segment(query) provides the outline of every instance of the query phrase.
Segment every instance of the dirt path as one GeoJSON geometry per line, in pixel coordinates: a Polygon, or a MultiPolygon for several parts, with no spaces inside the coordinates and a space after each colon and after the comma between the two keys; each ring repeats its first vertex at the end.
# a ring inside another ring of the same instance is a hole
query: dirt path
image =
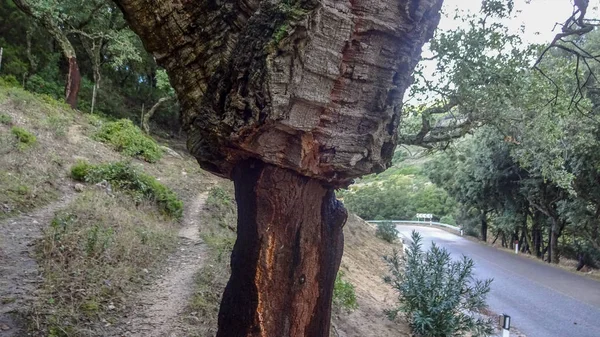
{"type": "Polygon", "coordinates": [[[68,205],[74,198],[75,194],[70,189],[59,200],[52,203],[27,215],[0,220],[0,337],[26,336],[22,321],[19,318],[34,298],[34,294],[38,284],[43,281],[34,257],[34,241],[42,237],[42,228],[49,224],[56,211],[68,205]]]}
{"type": "Polygon", "coordinates": [[[134,310],[123,323],[119,324],[115,331],[111,332],[110,336],[119,337],[123,336],[134,337],[176,337],[189,336],[188,325],[183,320],[183,313],[193,294],[194,288],[194,276],[201,267],[205,256],[205,247],[199,236],[200,215],[207,197],[207,193],[201,193],[187,210],[185,215],[183,228],[179,231],[180,245],[177,252],[170,257],[167,262],[168,267],[152,286],[136,296],[134,310]]]}

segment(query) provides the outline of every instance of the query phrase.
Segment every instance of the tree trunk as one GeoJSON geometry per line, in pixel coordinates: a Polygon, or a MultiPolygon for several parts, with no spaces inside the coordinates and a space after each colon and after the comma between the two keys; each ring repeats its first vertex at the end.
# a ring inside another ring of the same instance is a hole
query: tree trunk
{"type": "Polygon", "coordinates": [[[14,0],[14,2],[18,8],[41,24],[60,46],[62,52],[68,63],[68,69],[65,87],[65,100],[74,110],[77,106],[77,98],[80,87],[81,77],[76,57],[76,53],[74,48],[66,35],[61,29],[55,18],[49,12],[37,11],[33,10],[29,1],[25,0],[14,0]]]}
{"type": "Polygon", "coordinates": [[[248,1],[242,0],[194,1],[115,0],[132,29],[139,35],[145,47],[165,69],[181,106],[181,120],[188,137],[188,148],[203,168],[215,174],[234,180],[239,211],[238,238],[232,256],[232,275],[224,295],[219,316],[219,337],[264,336],[328,337],[332,290],[342,251],[342,226],[346,218],[344,209],[335,199],[333,189],[348,186],[356,177],[385,170],[389,166],[397,141],[403,95],[412,82],[412,73],[419,59],[423,43],[431,38],[439,20],[442,0],[360,0],[343,2],[332,0],[248,1]]]}
{"type": "Polygon", "coordinates": [[[487,220],[487,214],[486,212],[482,212],[481,217],[481,240],[485,242],[487,242],[487,231],[488,227],[487,220]]]}
{"type": "Polygon", "coordinates": [[[231,259],[232,274],[224,294],[219,315],[218,337],[266,336],[329,337],[330,315],[333,285],[343,252],[343,240],[342,227],[346,221],[347,213],[341,203],[335,199],[334,190],[317,180],[305,177],[287,169],[280,168],[254,159],[238,164],[233,172],[238,208],[238,236],[231,259]]]}
{"type": "Polygon", "coordinates": [[[141,123],[143,131],[147,134],[151,133],[150,132],[150,128],[149,124],[150,120],[161,104],[171,99],[171,97],[162,97],[155,103],[147,113],[143,113],[141,123]]]}

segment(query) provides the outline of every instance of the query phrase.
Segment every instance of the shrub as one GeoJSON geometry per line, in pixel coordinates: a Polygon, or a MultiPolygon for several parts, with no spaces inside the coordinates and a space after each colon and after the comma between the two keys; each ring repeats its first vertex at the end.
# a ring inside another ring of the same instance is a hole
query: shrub
{"type": "Polygon", "coordinates": [[[343,279],[344,275],[344,272],[340,270],[336,276],[334,284],[333,303],[335,307],[349,311],[355,310],[358,306],[354,286],[350,282],[343,279]]]}
{"type": "Polygon", "coordinates": [[[392,222],[381,222],[377,224],[376,236],[390,243],[392,243],[396,241],[399,233],[395,226],[392,222]]]}
{"type": "Polygon", "coordinates": [[[490,290],[491,279],[481,280],[473,280],[473,261],[465,256],[460,260],[453,261],[448,251],[433,244],[428,251],[423,252],[421,243],[422,239],[420,235],[413,230],[412,237],[412,242],[403,259],[395,249],[391,256],[384,257],[389,267],[391,275],[384,278],[387,283],[391,284],[399,294],[399,307],[395,309],[386,311],[389,317],[394,319],[399,312],[404,312],[408,321],[416,335],[431,337],[464,335],[467,331],[478,336],[492,334],[492,321],[482,318],[479,314],[486,306],[485,299],[490,290]],[[402,269],[402,262],[406,264],[402,269]]]}
{"type": "Polygon", "coordinates": [[[12,117],[6,114],[2,113],[0,113],[0,124],[11,125],[12,123],[12,117]]]}
{"type": "Polygon", "coordinates": [[[19,87],[21,86],[19,82],[14,75],[6,75],[8,76],[4,76],[0,77],[0,86],[7,87],[19,87]]]}
{"type": "Polygon", "coordinates": [[[450,215],[444,215],[440,220],[441,223],[447,224],[455,226],[456,224],[456,222],[454,218],[450,215]]]}
{"type": "Polygon", "coordinates": [[[16,137],[19,143],[19,149],[23,150],[32,146],[37,142],[37,139],[35,135],[28,131],[23,128],[14,126],[11,129],[12,134],[16,137]]]}
{"type": "Polygon", "coordinates": [[[162,156],[162,151],[159,146],[154,140],[147,136],[136,126],[129,119],[123,119],[113,122],[105,123],[96,134],[95,138],[99,140],[110,144],[118,151],[132,157],[138,157],[149,162],[157,162],[162,156]]]}
{"type": "Polygon", "coordinates": [[[151,176],[141,172],[129,164],[121,162],[98,165],[93,165],[80,161],[71,168],[71,175],[73,179],[89,183],[98,183],[105,181],[111,184],[114,188],[126,191],[132,194],[137,201],[148,200],[154,201],[163,213],[174,218],[179,219],[183,216],[183,202],[179,199],[175,193],[151,176]]]}

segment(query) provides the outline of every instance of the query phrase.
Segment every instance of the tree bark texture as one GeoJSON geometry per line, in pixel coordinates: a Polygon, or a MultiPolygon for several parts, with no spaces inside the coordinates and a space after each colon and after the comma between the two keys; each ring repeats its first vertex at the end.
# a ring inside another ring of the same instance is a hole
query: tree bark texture
{"type": "Polygon", "coordinates": [[[331,300],[334,282],[343,252],[343,236],[342,229],[347,217],[346,211],[336,198],[332,187],[323,185],[320,181],[303,176],[291,170],[264,163],[258,160],[248,160],[237,165],[233,172],[238,208],[238,238],[235,244],[231,260],[232,274],[225,291],[219,316],[219,331],[217,336],[227,337],[238,336],[264,336],[329,337],[331,300]]]}
{"type": "Polygon", "coordinates": [[[362,0],[344,1],[322,0],[270,1],[249,0],[201,1],[171,0],[163,1],[140,0],[116,0],[133,30],[140,36],[146,48],[167,71],[182,108],[182,122],[189,136],[188,147],[205,169],[229,178],[238,161],[251,157],[341,186],[362,175],[383,170],[389,165],[396,143],[402,98],[406,89],[412,82],[411,74],[419,59],[423,43],[431,37],[438,22],[442,0],[362,0]]]}
{"type": "Polygon", "coordinates": [[[482,212],[481,217],[481,240],[485,242],[487,242],[487,231],[488,227],[487,222],[487,214],[486,212],[482,212]]]}

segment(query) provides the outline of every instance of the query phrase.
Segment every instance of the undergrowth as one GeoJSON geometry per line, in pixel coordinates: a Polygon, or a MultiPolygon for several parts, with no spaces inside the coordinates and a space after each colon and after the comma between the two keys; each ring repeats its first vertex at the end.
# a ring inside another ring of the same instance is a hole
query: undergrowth
{"type": "Polygon", "coordinates": [[[49,227],[44,230],[43,239],[37,243],[37,259],[44,275],[44,279],[39,299],[31,314],[30,321],[35,323],[32,329],[47,336],[59,337],[86,335],[81,331],[89,321],[105,320],[109,322],[116,318],[126,305],[126,294],[130,292],[142,282],[146,273],[174,247],[176,242],[175,227],[148,203],[139,204],[129,196],[119,193],[107,198],[106,192],[99,189],[91,189],[81,195],[65,209],[56,213],[49,227]]]}
{"type": "Polygon", "coordinates": [[[11,132],[16,138],[18,142],[18,148],[21,150],[25,150],[35,145],[37,141],[37,137],[32,133],[21,127],[20,127],[15,126],[11,128],[11,132]]]}
{"type": "Polygon", "coordinates": [[[152,163],[156,162],[161,159],[163,153],[160,147],[154,140],[143,133],[140,128],[134,125],[133,122],[127,119],[122,119],[117,121],[104,123],[95,135],[97,140],[111,144],[117,152],[121,152],[127,156],[136,157],[152,163]]]}
{"type": "Polygon", "coordinates": [[[194,325],[198,336],[207,336],[216,334],[219,307],[222,294],[230,275],[229,260],[236,236],[235,234],[237,211],[233,197],[232,185],[224,185],[211,188],[204,209],[200,234],[208,249],[206,261],[195,277],[195,291],[187,310],[191,316],[198,318],[190,323],[194,325]]]}
{"type": "Polygon", "coordinates": [[[151,201],[155,202],[161,212],[175,219],[181,219],[183,215],[183,203],[173,191],[161,183],[153,177],[140,171],[129,163],[120,162],[95,165],[80,161],[71,168],[71,175],[73,179],[84,182],[96,184],[105,181],[116,189],[125,191],[132,195],[137,203],[147,201],[151,201]]]}
{"type": "Polygon", "coordinates": [[[340,270],[337,274],[334,285],[333,302],[334,307],[339,310],[353,311],[358,308],[358,305],[356,297],[355,290],[354,286],[348,281],[344,279],[344,272],[340,270]]]}

